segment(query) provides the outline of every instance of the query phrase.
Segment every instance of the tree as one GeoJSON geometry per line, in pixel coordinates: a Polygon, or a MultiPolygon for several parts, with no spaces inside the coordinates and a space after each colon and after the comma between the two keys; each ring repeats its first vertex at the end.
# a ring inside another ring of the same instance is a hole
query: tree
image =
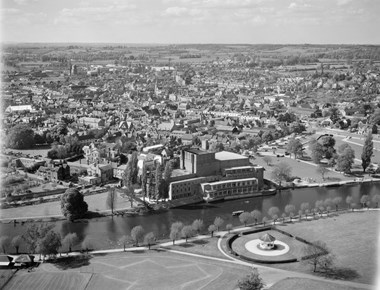
{"type": "Polygon", "coordinates": [[[231,224],[227,224],[226,226],[226,230],[227,230],[229,234],[230,232],[233,228],[233,225],[231,224]]]}
{"type": "Polygon", "coordinates": [[[367,207],[369,206],[369,202],[370,200],[368,195],[363,195],[360,200],[360,202],[363,208],[367,206],[367,207]]]}
{"type": "Polygon", "coordinates": [[[318,174],[319,173],[320,174],[324,182],[325,178],[325,173],[326,175],[329,171],[324,165],[320,164],[319,164],[316,170],[318,174]]]}
{"type": "Polygon", "coordinates": [[[173,242],[173,246],[175,242],[175,241],[181,237],[181,231],[183,227],[183,223],[181,222],[175,222],[171,225],[170,238],[173,242]]]}
{"type": "Polygon", "coordinates": [[[240,222],[244,224],[245,227],[247,223],[251,221],[252,217],[250,213],[248,212],[244,212],[240,214],[239,217],[240,222]]]}
{"type": "Polygon", "coordinates": [[[346,174],[351,172],[352,165],[354,164],[355,154],[354,150],[350,147],[348,147],[344,149],[343,153],[338,156],[337,163],[337,170],[342,172],[346,173],[346,174]]]}
{"type": "Polygon", "coordinates": [[[324,201],[324,206],[325,206],[327,211],[329,212],[331,209],[332,204],[333,206],[333,200],[330,198],[326,198],[324,201]]]}
{"type": "Polygon", "coordinates": [[[271,162],[272,162],[272,158],[270,156],[266,155],[263,157],[263,161],[268,165],[266,166],[270,166],[271,162]]]}
{"type": "Polygon", "coordinates": [[[279,182],[281,188],[281,182],[289,179],[291,174],[291,167],[285,162],[279,162],[274,168],[271,174],[273,179],[278,182],[279,182]]]}
{"type": "Polygon", "coordinates": [[[144,199],[145,202],[145,199],[147,192],[146,186],[147,182],[147,168],[144,163],[144,165],[142,171],[141,179],[141,183],[142,195],[144,199]]]}
{"type": "Polygon", "coordinates": [[[142,226],[140,225],[133,227],[131,231],[131,236],[133,240],[137,247],[139,245],[139,241],[141,241],[143,239],[144,235],[144,230],[142,226]]]}
{"type": "Polygon", "coordinates": [[[5,143],[7,147],[15,149],[28,149],[32,148],[35,144],[34,133],[33,129],[28,125],[26,124],[18,124],[11,128],[6,136],[6,141],[5,143]]]}
{"type": "Polygon", "coordinates": [[[91,248],[92,250],[94,246],[93,239],[91,236],[86,236],[84,240],[82,242],[81,246],[82,250],[85,250],[87,254],[88,254],[88,253],[91,248]]]}
{"type": "Polygon", "coordinates": [[[11,241],[11,245],[15,248],[16,252],[16,254],[19,254],[19,249],[21,245],[23,240],[21,235],[18,235],[14,237],[13,238],[11,241]]]}
{"type": "Polygon", "coordinates": [[[136,184],[137,183],[138,169],[138,155],[137,151],[133,151],[128,162],[129,163],[130,161],[131,175],[131,182],[132,184],[136,184]]]}
{"type": "Polygon", "coordinates": [[[193,230],[197,233],[199,234],[200,232],[203,228],[204,227],[203,220],[199,219],[197,219],[193,221],[192,226],[193,230]]]}
{"type": "Polygon", "coordinates": [[[132,187],[133,184],[132,179],[133,169],[131,159],[129,159],[127,163],[126,167],[123,173],[122,178],[123,186],[128,187],[126,188],[132,187]]]}
{"type": "Polygon", "coordinates": [[[72,251],[72,247],[79,242],[79,239],[76,233],[69,233],[63,238],[62,242],[62,246],[65,246],[68,250],[68,252],[70,252],[72,251]]]}
{"type": "Polygon", "coordinates": [[[255,220],[255,225],[256,225],[258,221],[261,217],[261,212],[258,210],[253,210],[251,213],[252,218],[255,220]]]}
{"type": "Polygon", "coordinates": [[[0,247],[2,248],[4,255],[6,252],[6,248],[9,246],[10,242],[10,238],[7,236],[3,236],[1,237],[0,238],[0,247]]]}
{"type": "Polygon", "coordinates": [[[315,202],[315,208],[318,209],[319,213],[323,213],[324,209],[324,202],[323,200],[319,200],[315,202]]]}
{"type": "Polygon", "coordinates": [[[329,250],[324,242],[320,241],[316,241],[304,247],[303,251],[304,257],[305,257],[304,262],[312,266],[313,272],[316,272],[318,268],[322,269],[326,269],[332,266],[334,258],[334,256],[330,254],[330,250],[329,250]]]}
{"type": "Polygon", "coordinates": [[[335,152],[334,145],[335,147],[335,139],[331,136],[323,136],[321,139],[321,143],[323,150],[323,154],[326,159],[330,159],[334,156],[335,152]]]}
{"type": "Polygon", "coordinates": [[[371,133],[368,133],[363,146],[363,150],[361,155],[363,172],[364,174],[366,169],[369,166],[371,162],[371,158],[373,154],[373,138],[371,133]]]}
{"type": "Polygon", "coordinates": [[[78,189],[74,188],[70,188],[65,191],[65,192],[61,197],[61,209],[64,216],[71,221],[72,221],[76,219],[81,218],[87,213],[88,207],[87,203],[84,201],[84,197],[82,193],[80,193],[78,189]]]}
{"type": "Polygon", "coordinates": [[[289,154],[294,154],[295,159],[297,159],[297,155],[298,156],[302,155],[303,146],[299,139],[291,138],[288,143],[286,147],[287,152],[291,153],[289,154]]]}
{"type": "Polygon", "coordinates": [[[112,216],[114,214],[114,210],[116,203],[117,199],[117,195],[116,191],[114,187],[111,187],[108,191],[106,202],[106,204],[107,208],[111,209],[112,216]]]}
{"type": "Polygon", "coordinates": [[[49,255],[55,255],[58,253],[58,249],[62,246],[61,242],[61,238],[59,234],[52,230],[51,230],[47,232],[47,233],[39,242],[37,247],[37,251],[44,256],[49,255]]]}
{"type": "Polygon", "coordinates": [[[216,217],[214,221],[214,225],[215,225],[217,231],[219,231],[219,228],[223,225],[224,221],[221,217],[216,217]]]}
{"type": "Polygon", "coordinates": [[[123,246],[123,251],[125,251],[126,245],[131,241],[131,237],[126,235],[123,235],[119,240],[119,241],[123,246]]]}
{"type": "Polygon", "coordinates": [[[211,235],[212,238],[214,233],[216,230],[217,232],[217,227],[213,224],[208,227],[208,231],[211,235]]]}
{"type": "Polygon", "coordinates": [[[162,184],[163,186],[162,171],[161,166],[159,163],[156,165],[155,178],[155,195],[157,200],[162,197],[162,184]]]}
{"type": "Polygon", "coordinates": [[[303,202],[305,203],[301,203],[300,208],[302,211],[305,211],[310,209],[310,206],[308,202],[303,202]]]}
{"type": "Polygon", "coordinates": [[[181,231],[182,237],[185,237],[186,243],[188,239],[189,238],[191,237],[194,236],[194,230],[192,226],[190,225],[186,225],[188,226],[184,226],[181,231]]]}
{"type": "Polygon", "coordinates": [[[258,270],[257,268],[252,268],[252,272],[244,278],[238,281],[238,287],[242,290],[260,290],[264,288],[265,286],[265,284],[262,279],[259,275],[258,270]]]}
{"type": "Polygon", "coordinates": [[[310,145],[311,155],[311,159],[312,159],[314,163],[319,164],[321,159],[323,159],[324,155],[323,146],[319,143],[316,141],[310,145]]]}
{"type": "Polygon", "coordinates": [[[349,209],[351,205],[353,200],[352,196],[347,196],[346,199],[346,203],[348,206],[349,209]]]}
{"type": "Polygon", "coordinates": [[[36,251],[37,246],[40,241],[48,232],[54,228],[54,225],[41,224],[37,226],[36,224],[31,224],[27,229],[22,236],[22,237],[25,242],[27,246],[28,251],[31,253],[35,253],[36,251]]]}
{"type": "Polygon", "coordinates": [[[285,222],[286,214],[287,213],[282,213],[281,218],[282,216],[282,222],[284,223],[285,222]]]}
{"type": "Polygon", "coordinates": [[[335,206],[336,211],[338,211],[339,204],[342,202],[342,198],[340,197],[335,197],[332,201],[335,206]]]}
{"type": "Polygon", "coordinates": [[[378,208],[378,205],[380,201],[380,194],[375,194],[372,198],[372,202],[376,204],[376,208],[378,208]]]}
{"type": "Polygon", "coordinates": [[[268,219],[265,215],[262,219],[263,226],[265,227],[265,225],[268,220],[268,219]]]}
{"type": "Polygon", "coordinates": [[[303,210],[301,208],[298,212],[299,216],[299,221],[303,220],[302,219],[303,210]]]}
{"type": "Polygon", "coordinates": [[[291,204],[289,204],[285,206],[285,212],[289,215],[290,219],[291,222],[292,220],[292,215],[294,215],[295,210],[295,206],[291,204]]]}
{"type": "Polygon", "coordinates": [[[273,224],[275,224],[275,223],[278,218],[279,208],[277,207],[273,207],[269,208],[268,212],[269,216],[271,216],[273,220],[273,224]]]}
{"type": "Polygon", "coordinates": [[[154,244],[155,240],[155,236],[153,232],[150,232],[146,234],[144,238],[144,244],[148,245],[148,249],[150,250],[151,245],[154,244]]]}
{"type": "Polygon", "coordinates": [[[168,196],[169,187],[170,183],[170,179],[172,174],[173,169],[173,165],[171,161],[171,160],[167,162],[166,162],[164,170],[162,175],[163,181],[163,194],[162,194],[164,198],[167,198],[168,196]]]}

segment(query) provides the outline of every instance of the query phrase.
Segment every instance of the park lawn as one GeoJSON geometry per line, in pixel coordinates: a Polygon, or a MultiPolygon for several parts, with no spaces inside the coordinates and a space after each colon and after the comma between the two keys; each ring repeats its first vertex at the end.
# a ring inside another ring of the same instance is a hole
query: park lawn
{"type": "Polygon", "coordinates": [[[65,273],[53,272],[41,271],[27,272],[27,270],[18,271],[4,288],[4,290],[17,290],[26,289],[30,290],[51,289],[69,290],[72,289],[80,290],[85,289],[87,284],[91,277],[91,274],[76,272],[63,272],[65,273]]]}
{"type": "Polygon", "coordinates": [[[8,289],[69,289],[69,285],[74,289],[81,290],[87,284],[86,289],[104,290],[123,289],[220,289],[236,289],[237,281],[249,273],[249,267],[217,261],[209,260],[167,252],[153,251],[130,252],[120,254],[109,254],[102,256],[94,256],[84,265],[74,265],[70,268],[61,269],[52,263],[43,263],[33,273],[29,273],[24,270],[19,271],[12,279],[8,289]],[[72,277],[72,281],[66,281],[68,277],[72,277]]]}
{"type": "Polygon", "coordinates": [[[15,272],[15,270],[9,269],[0,269],[0,289],[3,289],[4,285],[9,281],[14,274],[15,272]]]}
{"type": "Polygon", "coordinates": [[[165,246],[165,249],[170,249],[185,252],[215,257],[222,258],[226,258],[226,256],[224,255],[219,251],[217,246],[219,237],[215,237],[211,238],[211,237],[206,239],[196,240],[183,244],[176,244],[173,246],[165,246]]]}
{"type": "MultiPolygon", "coordinates": [[[[286,226],[278,225],[278,228],[312,242],[318,240],[325,242],[331,251],[336,257],[335,263],[337,270],[335,273],[338,278],[350,280],[357,282],[369,284],[373,284],[376,277],[377,269],[376,270],[378,253],[377,244],[379,232],[378,225],[379,225],[380,211],[365,211],[361,212],[350,212],[332,216],[316,220],[305,221],[292,224],[286,224],[286,226]]],[[[311,273],[310,266],[305,267],[303,263],[298,262],[286,265],[276,264],[274,267],[295,271],[311,273]]]]}
{"type": "MultiPolygon", "coordinates": [[[[0,212],[0,218],[3,219],[23,218],[34,217],[41,217],[45,216],[49,217],[58,216],[62,216],[60,201],[54,201],[35,205],[23,206],[13,208],[3,209],[0,212]]],[[[88,210],[96,212],[105,211],[109,211],[106,205],[106,201],[108,192],[104,192],[96,194],[93,195],[85,196],[84,199],[88,204],[88,210]]],[[[119,209],[130,208],[130,203],[128,199],[118,196],[115,207],[115,210],[119,209]]],[[[136,202],[133,203],[136,205],[136,202]]]]}
{"type": "Polygon", "coordinates": [[[346,285],[339,285],[339,284],[322,281],[318,281],[310,279],[300,278],[287,278],[278,282],[269,288],[271,290],[293,290],[297,289],[308,290],[355,290],[360,288],[356,288],[350,287],[346,285]]]}
{"type": "Polygon", "coordinates": [[[317,165],[311,163],[310,165],[311,161],[307,163],[297,159],[296,161],[292,154],[292,158],[286,157],[276,157],[270,155],[272,162],[269,167],[263,160],[263,156],[257,157],[254,161],[254,163],[262,166],[266,169],[264,178],[271,179],[271,173],[277,163],[283,162],[287,163],[291,168],[291,176],[303,179],[312,178],[314,183],[320,183],[336,181],[341,181],[353,179],[352,177],[347,177],[342,174],[333,171],[329,171],[325,176],[325,181],[323,181],[321,175],[317,173],[317,165]]]}

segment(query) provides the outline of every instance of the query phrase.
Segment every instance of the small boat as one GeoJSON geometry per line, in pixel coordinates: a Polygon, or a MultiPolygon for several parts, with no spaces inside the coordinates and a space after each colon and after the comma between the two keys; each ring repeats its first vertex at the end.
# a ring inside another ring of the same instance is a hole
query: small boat
{"type": "Polygon", "coordinates": [[[245,201],[245,203],[249,203],[249,201],[245,201]]]}
{"type": "Polygon", "coordinates": [[[243,210],[237,210],[239,211],[234,211],[232,212],[232,216],[238,216],[244,212],[243,210]]]}

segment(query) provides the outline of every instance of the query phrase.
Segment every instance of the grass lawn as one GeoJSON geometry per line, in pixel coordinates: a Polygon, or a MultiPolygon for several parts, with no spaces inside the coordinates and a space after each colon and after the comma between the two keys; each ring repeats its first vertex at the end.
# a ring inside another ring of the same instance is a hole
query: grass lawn
{"type": "Polygon", "coordinates": [[[11,290],[26,289],[30,290],[39,289],[57,289],[64,290],[75,289],[80,290],[85,289],[86,285],[91,277],[91,274],[87,273],[71,272],[53,272],[41,271],[27,272],[27,270],[22,270],[17,272],[7,285],[3,289],[11,290]]]}
{"type": "Polygon", "coordinates": [[[249,273],[249,268],[245,266],[235,265],[218,261],[213,261],[166,252],[152,251],[145,251],[137,253],[111,254],[103,256],[96,256],[90,259],[88,264],[75,266],[63,269],[55,264],[49,263],[41,264],[32,274],[23,269],[17,273],[5,289],[75,289],[82,290],[87,283],[86,289],[104,290],[123,289],[220,289],[236,289],[237,280],[249,273]]]}
{"type": "MultiPolygon", "coordinates": [[[[334,277],[368,284],[373,284],[376,277],[377,256],[378,256],[377,244],[379,232],[378,225],[379,225],[380,211],[366,211],[362,212],[346,213],[334,216],[317,220],[304,221],[300,223],[281,225],[276,226],[279,228],[310,241],[320,240],[326,243],[332,254],[336,255],[336,270],[330,274],[334,277]]],[[[274,267],[294,271],[311,273],[310,268],[302,263],[299,262],[286,265],[275,264],[274,267]]]]}
{"type": "Polygon", "coordinates": [[[325,175],[325,181],[323,181],[321,175],[317,173],[317,166],[313,164],[306,163],[299,160],[295,160],[293,156],[292,158],[286,157],[279,157],[269,156],[272,158],[272,162],[269,167],[263,160],[263,156],[255,158],[254,163],[262,166],[266,169],[264,178],[271,179],[271,172],[275,167],[273,166],[280,162],[284,162],[288,164],[291,168],[291,176],[300,178],[305,179],[312,177],[314,183],[318,183],[348,180],[353,179],[352,177],[347,177],[342,174],[336,172],[330,171],[325,175]]]}
{"type": "Polygon", "coordinates": [[[14,275],[15,271],[16,270],[6,269],[0,269],[0,289],[3,289],[4,286],[13,275],[14,275]]]}
{"type": "MultiPolygon", "coordinates": [[[[50,202],[27,206],[18,207],[6,209],[2,209],[0,212],[0,218],[16,218],[48,216],[53,216],[62,215],[59,200],[54,202],[50,202]]],[[[107,192],[97,194],[93,195],[85,196],[84,199],[88,204],[88,211],[101,211],[108,210],[106,204],[107,192]]],[[[129,208],[130,204],[129,200],[120,196],[118,196],[115,209],[129,208]]],[[[133,205],[136,205],[135,201],[133,205]]]]}
{"type": "Polygon", "coordinates": [[[282,261],[297,258],[302,258],[303,254],[301,249],[306,245],[301,242],[283,234],[277,231],[269,230],[270,231],[260,232],[242,236],[236,239],[232,244],[232,249],[237,253],[246,257],[255,259],[259,260],[272,261],[282,261]],[[252,240],[258,239],[266,233],[270,234],[278,240],[285,243],[289,246],[289,251],[283,255],[275,256],[264,256],[253,253],[249,251],[245,248],[246,243],[252,240]]]}
{"type": "Polygon", "coordinates": [[[340,285],[335,283],[331,283],[322,281],[318,281],[310,279],[298,278],[287,278],[280,281],[274,285],[269,288],[271,290],[293,290],[297,289],[308,290],[355,290],[359,288],[355,288],[344,285],[340,285]]]}
{"type": "Polygon", "coordinates": [[[210,238],[203,240],[197,240],[184,244],[180,244],[172,246],[166,247],[164,248],[180,251],[198,254],[203,255],[216,257],[221,258],[227,258],[218,250],[217,245],[219,237],[212,237],[214,238],[210,238]]]}

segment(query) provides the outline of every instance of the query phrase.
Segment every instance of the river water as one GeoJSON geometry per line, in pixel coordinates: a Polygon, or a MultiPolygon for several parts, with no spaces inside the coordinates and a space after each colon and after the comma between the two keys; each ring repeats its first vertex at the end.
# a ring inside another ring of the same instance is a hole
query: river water
{"type": "MultiPolygon", "coordinates": [[[[317,200],[323,200],[327,198],[342,197],[342,202],[340,207],[347,207],[345,200],[348,195],[352,196],[354,202],[359,204],[360,197],[365,194],[372,196],[377,193],[380,193],[380,183],[365,183],[363,184],[326,188],[322,187],[286,190],[273,196],[261,197],[255,197],[208,204],[198,204],[169,210],[164,212],[148,214],[149,215],[130,217],[108,217],[92,219],[87,221],[79,222],[75,222],[61,221],[55,222],[55,230],[63,236],[71,232],[76,232],[81,241],[86,236],[90,236],[95,248],[107,248],[117,246],[117,241],[124,235],[130,235],[130,231],[134,226],[141,225],[146,232],[153,231],[158,238],[167,238],[169,234],[171,224],[176,221],[180,221],[186,224],[190,224],[196,219],[203,219],[206,231],[209,224],[212,224],[216,216],[221,217],[225,222],[223,228],[228,223],[235,225],[240,225],[239,218],[231,215],[232,212],[238,210],[251,211],[255,209],[259,210],[265,215],[269,217],[267,212],[270,207],[276,206],[282,211],[287,204],[292,204],[296,206],[296,210],[295,214],[297,214],[301,203],[305,202],[309,202],[311,208],[313,208],[317,200]]],[[[23,224],[0,224],[0,233],[11,237],[24,233],[27,227],[28,223],[23,224]]]]}

